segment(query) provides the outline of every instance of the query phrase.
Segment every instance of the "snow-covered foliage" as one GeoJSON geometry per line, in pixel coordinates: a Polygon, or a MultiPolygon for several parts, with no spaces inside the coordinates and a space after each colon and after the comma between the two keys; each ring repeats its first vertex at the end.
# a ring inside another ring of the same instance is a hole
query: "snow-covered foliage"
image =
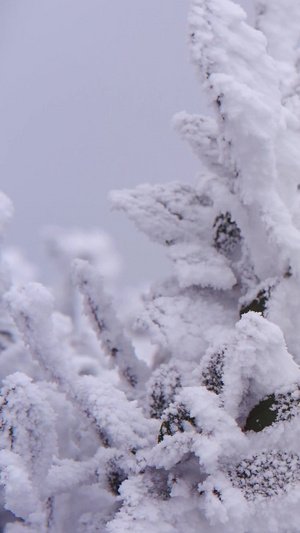
{"type": "MultiPolygon", "coordinates": [[[[16,252],[4,252],[1,267],[0,336],[0,466],[1,501],[0,526],[8,533],[34,532],[91,533],[98,531],[113,533],[299,533],[300,485],[300,329],[299,296],[300,270],[300,155],[299,4],[294,0],[255,0],[256,28],[249,27],[243,9],[231,0],[192,0],[189,18],[191,55],[213,113],[208,117],[180,112],[173,124],[202,162],[203,168],[194,186],[174,182],[112,193],[113,207],[124,211],[150,239],[162,245],[173,264],[173,273],[143,296],[144,307],[132,326],[132,339],[123,324],[111,294],[111,275],[116,271],[117,259],[106,236],[100,232],[47,230],[46,241],[60,268],[60,286],[52,292],[32,280],[33,270],[25,262],[23,272],[16,252]],[[155,347],[155,355],[147,361],[148,348],[140,359],[136,353],[133,340],[137,333],[147,336],[155,347]]],[[[1,233],[12,211],[8,200],[0,196],[1,233]]]]}

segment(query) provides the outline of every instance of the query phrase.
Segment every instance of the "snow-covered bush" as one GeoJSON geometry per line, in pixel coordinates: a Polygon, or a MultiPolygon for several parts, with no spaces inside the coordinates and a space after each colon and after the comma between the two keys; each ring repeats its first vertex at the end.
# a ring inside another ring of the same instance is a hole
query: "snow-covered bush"
{"type": "MultiPolygon", "coordinates": [[[[172,277],[154,286],[144,298],[144,307],[133,328],[149,337],[157,350],[148,365],[136,355],[133,344],[121,322],[105,284],[103,236],[48,232],[48,244],[59,262],[65,286],[59,290],[68,303],[56,305],[53,295],[39,283],[26,283],[13,267],[11,283],[4,262],[1,267],[0,344],[1,398],[0,477],[3,511],[0,517],[7,533],[29,532],[190,533],[198,532],[239,533],[299,533],[300,479],[300,308],[299,304],[300,260],[300,119],[299,36],[300,4],[294,0],[255,0],[256,29],[247,25],[245,12],[231,0],[192,0],[189,20],[191,53],[214,116],[179,114],[173,119],[176,128],[205,165],[194,187],[180,182],[111,193],[113,206],[124,211],[149,238],[163,245],[174,266],[172,277]]],[[[9,202],[1,195],[0,231],[12,211],[9,202]]]]}

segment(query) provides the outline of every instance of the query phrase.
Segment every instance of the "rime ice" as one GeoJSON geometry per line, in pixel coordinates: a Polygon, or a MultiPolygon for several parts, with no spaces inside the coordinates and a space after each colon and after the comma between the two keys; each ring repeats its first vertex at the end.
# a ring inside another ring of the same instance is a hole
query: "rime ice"
{"type": "MultiPolygon", "coordinates": [[[[114,191],[111,196],[113,208],[123,210],[144,234],[165,248],[172,270],[169,278],[155,285],[143,297],[143,308],[130,331],[124,327],[111,292],[110,272],[117,264],[109,241],[102,232],[48,231],[48,244],[57,257],[64,286],[51,292],[37,282],[27,283],[28,265],[24,264],[24,275],[14,267],[14,258],[1,266],[0,341],[1,358],[0,433],[1,498],[11,521],[4,530],[9,533],[29,532],[192,533],[295,533],[299,532],[300,476],[300,342],[299,284],[300,270],[300,189],[299,23],[300,9],[295,1],[255,0],[256,28],[248,26],[245,12],[231,0],[192,0],[189,18],[191,56],[211,108],[211,117],[179,112],[174,119],[174,127],[189,144],[204,166],[195,186],[172,182],[162,185],[141,185],[136,190],[114,191]],[[155,353],[151,361],[136,354],[133,340],[137,334],[153,343],[155,353]]],[[[4,194],[0,199],[1,234],[12,208],[4,194]]]]}

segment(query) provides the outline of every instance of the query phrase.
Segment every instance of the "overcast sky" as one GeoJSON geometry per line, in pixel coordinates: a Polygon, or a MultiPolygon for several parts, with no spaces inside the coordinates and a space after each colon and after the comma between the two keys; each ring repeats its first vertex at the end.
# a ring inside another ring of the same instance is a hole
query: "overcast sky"
{"type": "Polygon", "coordinates": [[[205,112],[205,104],[188,57],[186,22],[189,0],[2,0],[0,7],[0,67],[2,83],[0,89],[0,141],[1,189],[12,198],[15,208],[15,215],[7,236],[7,243],[20,245],[29,257],[45,266],[46,262],[41,253],[40,231],[43,226],[53,224],[66,226],[101,227],[111,234],[124,260],[123,280],[127,283],[156,278],[167,273],[167,263],[163,258],[163,251],[148,242],[146,237],[138,233],[124,215],[110,212],[107,196],[110,189],[132,187],[140,183],[179,180],[193,181],[199,167],[198,161],[170,127],[173,114],[184,109],[190,112],[205,112]]]}

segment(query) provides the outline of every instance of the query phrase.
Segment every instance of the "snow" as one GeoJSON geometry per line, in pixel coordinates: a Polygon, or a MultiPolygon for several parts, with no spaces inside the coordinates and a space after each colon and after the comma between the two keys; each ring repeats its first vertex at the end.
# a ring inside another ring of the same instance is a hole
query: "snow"
{"type": "MultiPolygon", "coordinates": [[[[299,288],[300,269],[299,140],[299,5],[291,1],[255,0],[256,28],[249,27],[244,10],[231,0],[192,0],[189,18],[191,56],[211,107],[211,117],[181,112],[174,118],[174,127],[189,144],[204,165],[194,185],[171,181],[167,184],[141,185],[134,190],[114,191],[111,195],[112,208],[122,210],[149,239],[163,246],[173,268],[169,277],[142,293],[134,324],[130,324],[131,308],[120,310],[111,286],[119,261],[108,237],[100,231],[48,229],[46,241],[60,269],[60,284],[52,291],[31,280],[34,272],[23,259],[23,270],[16,265],[19,256],[8,251],[3,253],[0,316],[0,430],[0,480],[4,508],[23,520],[7,525],[6,532],[33,531],[93,532],[230,533],[298,533],[300,493],[300,413],[299,288]],[[135,336],[142,340],[137,354],[135,336]],[[154,346],[149,358],[149,342],[154,346]],[[143,354],[143,339],[148,343],[143,354]]],[[[0,230],[12,213],[8,199],[0,196],[0,230]]]]}

